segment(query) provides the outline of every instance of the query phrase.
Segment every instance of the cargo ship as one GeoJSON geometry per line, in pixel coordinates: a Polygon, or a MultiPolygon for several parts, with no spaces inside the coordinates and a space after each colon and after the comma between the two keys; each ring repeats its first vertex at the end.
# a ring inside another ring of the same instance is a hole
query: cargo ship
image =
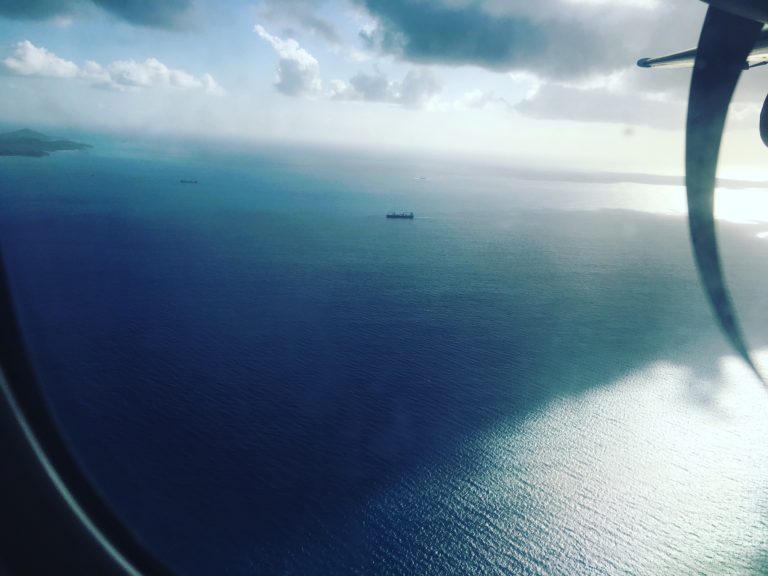
{"type": "Polygon", "coordinates": [[[386,218],[393,219],[414,219],[414,212],[391,212],[386,214],[386,218]]]}

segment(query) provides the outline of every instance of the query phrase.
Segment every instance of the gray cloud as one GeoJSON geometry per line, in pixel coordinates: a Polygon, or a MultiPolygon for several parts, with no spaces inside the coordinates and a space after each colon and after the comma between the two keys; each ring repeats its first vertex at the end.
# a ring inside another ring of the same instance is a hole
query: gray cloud
{"type": "MultiPolygon", "coordinates": [[[[361,31],[360,36],[368,47],[409,60],[448,65],[474,65],[497,71],[527,71],[542,77],[553,71],[562,73],[561,79],[595,71],[601,73],[631,66],[641,57],[671,52],[695,46],[707,5],[687,0],[540,0],[534,2],[527,0],[346,0],[361,7],[373,17],[374,25],[361,31]]],[[[278,23],[287,23],[334,40],[340,35],[329,18],[322,18],[323,9],[332,0],[259,0],[260,14],[278,23]]]]}
{"type": "Polygon", "coordinates": [[[626,43],[618,41],[620,37],[609,25],[611,9],[604,7],[602,20],[592,20],[592,13],[598,14],[595,7],[576,8],[574,3],[567,9],[559,1],[531,3],[511,2],[507,8],[498,3],[445,0],[426,2],[415,0],[359,0],[377,20],[375,29],[361,32],[361,37],[368,47],[416,62],[452,65],[474,65],[498,71],[524,70],[533,71],[542,77],[574,78],[618,68],[635,60],[626,55],[626,43]],[[531,7],[547,3],[549,10],[531,7]]]}
{"type": "Polygon", "coordinates": [[[82,3],[74,0],[0,0],[0,16],[16,19],[30,19],[34,20],[51,18],[51,17],[68,14],[77,5],[82,3]]]}
{"type": "Polygon", "coordinates": [[[318,15],[316,8],[318,2],[314,0],[264,0],[262,9],[260,13],[260,19],[273,23],[280,24],[295,25],[311,34],[319,36],[332,44],[341,44],[339,35],[332,23],[318,15]]]}
{"type": "Polygon", "coordinates": [[[408,72],[402,82],[400,87],[399,100],[404,106],[416,107],[420,106],[441,90],[441,88],[437,80],[429,70],[417,69],[408,72]]]}
{"type": "Polygon", "coordinates": [[[681,101],[652,100],[642,93],[628,91],[621,89],[613,90],[602,87],[592,88],[581,88],[557,84],[545,84],[536,93],[512,106],[516,111],[527,116],[544,119],[562,119],[578,121],[620,123],[631,125],[644,125],[660,128],[677,129],[685,124],[685,107],[681,101]]]}
{"type": "Polygon", "coordinates": [[[374,74],[359,73],[352,77],[348,83],[340,81],[332,82],[332,98],[342,100],[356,100],[376,102],[386,102],[398,104],[412,108],[418,108],[427,103],[430,99],[441,91],[441,87],[434,75],[428,69],[415,69],[409,71],[402,81],[392,81],[384,74],[377,70],[374,74]]]}
{"type": "MultiPolygon", "coordinates": [[[[500,72],[526,72],[538,80],[539,88],[533,95],[508,107],[533,118],[614,123],[676,129],[684,127],[690,70],[648,70],[636,68],[635,62],[641,57],[662,55],[695,47],[707,4],[678,0],[666,0],[649,7],[641,2],[577,2],[570,0],[431,0],[353,0],[368,10],[375,23],[360,34],[367,48],[412,62],[451,66],[472,65],[500,72]]],[[[741,125],[755,122],[757,112],[766,92],[763,72],[759,69],[745,74],[737,91],[731,123],[741,125]]],[[[483,106],[492,103],[480,94],[467,94],[460,103],[466,106],[483,106]]]]}
{"type": "MultiPolygon", "coordinates": [[[[582,87],[551,81],[544,83],[537,92],[514,106],[518,112],[536,118],[610,122],[649,126],[657,128],[682,129],[685,124],[685,114],[691,73],[690,69],[640,69],[630,62],[615,82],[582,87]]],[[[636,49],[634,54],[658,56],[695,47],[701,22],[696,13],[685,13],[680,6],[673,5],[661,21],[666,22],[668,16],[674,21],[681,23],[679,28],[665,25],[647,26],[629,33],[635,40],[645,34],[647,46],[636,49]]],[[[735,95],[729,121],[729,126],[752,129],[756,124],[760,106],[766,94],[766,70],[757,68],[743,74],[735,95]]]]}
{"type": "Polygon", "coordinates": [[[150,2],[143,0],[91,0],[97,5],[111,13],[131,23],[153,27],[168,28],[184,27],[187,23],[193,0],[154,0],[150,2]]]}
{"type": "MultiPolygon", "coordinates": [[[[640,125],[664,129],[683,129],[686,121],[686,110],[690,77],[690,70],[649,70],[640,69],[627,71],[615,85],[583,87],[552,82],[545,83],[533,94],[511,106],[516,112],[533,118],[590,122],[604,122],[631,125],[640,125]],[[657,74],[666,78],[656,81],[657,74]]],[[[766,95],[765,74],[758,69],[744,73],[731,106],[728,122],[729,127],[756,129],[760,108],[766,95]]]]}
{"type": "Polygon", "coordinates": [[[337,97],[344,99],[358,99],[370,101],[394,101],[396,90],[385,74],[379,72],[374,74],[358,73],[350,79],[349,88],[339,90],[337,97]]]}
{"type": "Polygon", "coordinates": [[[154,0],[150,2],[143,0],[0,0],[0,16],[16,19],[30,19],[37,20],[70,15],[91,4],[95,5],[117,17],[133,24],[162,28],[177,28],[185,26],[188,22],[189,15],[193,0],[154,0]]]}
{"type": "MultiPolygon", "coordinates": [[[[541,86],[535,94],[513,106],[519,113],[538,118],[610,122],[673,128],[682,126],[689,76],[684,72],[638,70],[634,63],[641,57],[670,53],[695,46],[706,5],[685,0],[666,0],[650,8],[641,2],[576,2],[569,0],[543,0],[536,2],[520,0],[354,0],[367,9],[376,22],[360,34],[368,48],[409,61],[451,66],[471,65],[501,72],[527,72],[538,80],[541,86]],[[619,82],[606,80],[621,70],[619,82]]],[[[465,105],[487,105],[487,100],[478,95],[466,99],[465,105]]]]}
{"type": "Polygon", "coordinates": [[[491,107],[498,107],[509,110],[513,108],[509,101],[492,91],[488,92],[477,89],[465,93],[456,104],[466,108],[481,109],[491,107]]]}

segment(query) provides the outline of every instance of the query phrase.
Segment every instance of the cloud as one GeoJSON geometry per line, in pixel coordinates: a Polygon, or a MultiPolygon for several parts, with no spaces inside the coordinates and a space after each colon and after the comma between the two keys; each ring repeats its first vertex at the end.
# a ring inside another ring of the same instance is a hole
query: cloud
{"type": "Polygon", "coordinates": [[[392,102],[395,98],[396,90],[392,83],[385,74],[378,72],[374,74],[359,73],[352,77],[349,82],[338,80],[332,81],[331,97],[335,99],[344,100],[357,100],[379,102],[392,102]]]}
{"type": "Polygon", "coordinates": [[[35,46],[27,40],[17,43],[13,55],[4,59],[3,63],[9,71],[15,74],[27,76],[42,76],[64,78],[73,78],[78,76],[82,73],[76,64],[58,57],[44,48],[35,46]]]}
{"type": "Polygon", "coordinates": [[[423,69],[418,69],[409,71],[401,84],[400,95],[399,99],[402,104],[415,107],[420,106],[430,99],[442,89],[434,76],[429,70],[423,69]]]}
{"type": "Polygon", "coordinates": [[[70,15],[81,11],[82,7],[91,4],[95,5],[115,16],[133,24],[162,28],[176,28],[183,27],[187,24],[193,0],[154,0],[150,2],[143,0],[89,0],[0,0],[0,15],[8,18],[40,20],[70,15]]]}
{"type": "Polygon", "coordinates": [[[128,60],[116,61],[104,66],[89,60],[81,67],[25,40],[16,44],[13,55],[4,59],[3,63],[8,72],[16,75],[61,78],[78,78],[87,80],[97,86],[119,89],[134,89],[153,88],[166,86],[186,90],[196,90],[219,95],[224,92],[209,73],[198,77],[184,71],[170,68],[155,58],[149,58],[143,62],[128,60]]]}
{"type": "Polygon", "coordinates": [[[74,0],[26,0],[22,1],[14,0],[0,0],[0,16],[15,19],[33,19],[31,20],[45,19],[68,14],[72,9],[76,3],[74,0]]]}
{"type": "Polygon", "coordinates": [[[282,39],[268,33],[261,25],[256,25],[254,30],[264,41],[271,45],[279,58],[277,66],[277,78],[275,84],[276,89],[287,96],[302,96],[318,94],[322,88],[318,62],[310,53],[305,50],[293,39],[282,39]]]}
{"type": "Polygon", "coordinates": [[[634,125],[645,125],[658,128],[679,129],[685,122],[685,108],[682,101],[666,100],[636,91],[630,91],[623,86],[609,88],[604,86],[588,87],[581,87],[550,83],[542,86],[532,95],[512,106],[516,111],[527,116],[543,119],[552,119],[594,122],[604,122],[634,125]]]}
{"type": "Polygon", "coordinates": [[[543,77],[578,77],[619,66],[624,62],[622,44],[609,45],[595,26],[576,18],[566,18],[567,10],[558,10],[557,2],[539,3],[474,1],[464,0],[436,0],[432,2],[413,0],[358,0],[378,21],[371,30],[360,32],[367,47],[414,62],[453,65],[474,65],[497,71],[533,70],[543,77]],[[528,6],[547,3],[549,10],[528,6]]]}
{"type": "MultiPolygon", "coordinates": [[[[537,90],[512,106],[516,112],[533,118],[590,122],[603,122],[666,129],[682,129],[685,125],[690,74],[690,70],[649,70],[637,68],[629,69],[607,79],[586,84],[551,82],[540,83],[537,90]]],[[[729,126],[753,129],[757,123],[761,105],[765,96],[764,76],[758,71],[744,73],[730,108],[728,119],[729,126]]]]}
{"type": "MultiPolygon", "coordinates": [[[[501,106],[535,118],[595,121],[679,128],[685,120],[680,114],[687,96],[688,76],[661,70],[638,70],[634,63],[641,57],[671,53],[695,46],[706,6],[683,0],[654,1],[648,0],[542,0],[538,2],[513,0],[353,0],[366,9],[372,20],[359,34],[364,44],[370,50],[411,62],[450,66],[474,66],[498,72],[526,74],[539,89],[519,103],[513,104],[490,94],[471,91],[454,103],[461,107],[501,106]]],[[[743,81],[740,95],[751,84],[743,81]]]]}
{"type": "Polygon", "coordinates": [[[505,109],[511,109],[512,105],[504,98],[499,96],[493,91],[485,91],[477,89],[464,93],[457,103],[460,108],[467,108],[478,109],[498,107],[505,109]]]}
{"type": "Polygon", "coordinates": [[[296,25],[309,33],[320,37],[334,45],[341,44],[340,37],[334,25],[317,13],[315,0],[264,0],[262,9],[260,13],[260,19],[274,23],[296,25]]]}
{"type": "MultiPolygon", "coordinates": [[[[138,88],[149,88],[163,86],[173,87],[185,90],[203,90],[209,93],[219,93],[223,91],[210,74],[204,74],[198,77],[184,71],[170,68],[155,58],[149,58],[142,62],[137,62],[133,60],[116,61],[110,64],[102,71],[106,73],[106,81],[115,87],[138,88]]],[[[104,78],[101,70],[95,70],[93,75],[100,78],[104,78]]]]}
{"type": "Polygon", "coordinates": [[[187,25],[192,3],[191,0],[153,0],[149,2],[145,0],[92,0],[93,3],[114,15],[131,23],[145,26],[163,28],[179,28],[187,25]]]}
{"type": "Polygon", "coordinates": [[[668,0],[664,2],[633,0],[596,1],[592,0],[449,0],[353,0],[367,11],[372,20],[360,33],[363,43],[370,49],[414,62],[455,66],[469,65],[502,72],[528,72],[544,80],[571,81],[609,73],[630,67],[642,56],[678,51],[695,45],[706,6],[686,0],[668,0]]]}
{"type": "Polygon", "coordinates": [[[441,91],[441,86],[431,71],[424,69],[415,69],[408,72],[402,81],[391,81],[386,75],[379,71],[372,74],[358,73],[347,82],[337,80],[332,82],[331,97],[338,100],[352,100],[396,103],[406,107],[417,108],[425,104],[441,91]]]}

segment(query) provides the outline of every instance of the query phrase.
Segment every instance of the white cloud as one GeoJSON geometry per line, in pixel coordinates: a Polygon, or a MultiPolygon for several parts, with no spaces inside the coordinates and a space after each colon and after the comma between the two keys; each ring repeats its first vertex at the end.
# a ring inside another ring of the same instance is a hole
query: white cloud
{"type": "Polygon", "coordinates": [[[207,74],[197,77],[185,71],[170,68],[155,58],[149,58],[142,62],[137,62],[133,60],[116,61],[108,65],[105,70],[108,83],[119,88],[147,88],[163,86],[168,86],[186,90],[203,90],[209,93],[221,93],[222,89],[215,81],[211,75],[207,74]]]}
{"type": "Polygon", "coordinates": [[[64,78],[73,78],[80,75],[80,70],[76,64],[58,57],[44,48],[35,46],[30,42],[26,40],[16,44],[13,55],[2,60],[7,69],[16,74],[28,76],[40,76],[64,78]]]}
{"type": "Polygon", "coordinates": [[[92,60],[88,60],[80,70],[80,75],[83,77],[101,84],[108,84],[110,81],[109,73],[100,65],[92,60]]]}
{"type": "Polygon", "coordinates": [[[29,76],[39,76],[63,78],[78,78],[88,80],[98,86],[120,89],[137,89],[167,86],[185,90],[198,90],[213,94],[220,94],[224,92],[209,73],[197,77],[185,71],[171,68],[154,58],[149,58],[143,62],[137,62],[131,59],[112,62],[105,67],[90,59],[81,67],[25,40],[16,45],[13,55],[3,60],[5,67],[14,74],[29,76]]]}
{"type": "Polygon", "coordinates": [[[204,73],[201,77],[201,81],[206,92],[213,94],[219,95],[224,94],[224,90],[215,80],[212,75],[208,73],[204,73]]]}
{"type": "Polygon", "coordinates": [[[282,39],[269,33],[261,25],[256,25],[254,31],[265,41],[270,44],[278,56],[276,87],[278,91],[290,96],[301,96],[318,94],[322,88],[318,61],[308,52],[300,46],[298,42],[293,39],[282,39]]]}

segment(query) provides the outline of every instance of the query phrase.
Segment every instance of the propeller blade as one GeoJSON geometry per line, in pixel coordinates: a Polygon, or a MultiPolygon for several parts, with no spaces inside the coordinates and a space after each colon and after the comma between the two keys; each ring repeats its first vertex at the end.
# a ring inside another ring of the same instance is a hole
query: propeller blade
{"type": "Polygon", "coordinates": [[[717,163],[728,107],[745,62],[763,27],[762,23],[709,7],[699,41],[689,94],[686,141],[686,181],[690,234],[696,264],[707,295],[721,328],[732,345],[761,381],[765,383],[751,357],[743,337],[724,279],[718,249],[713,211],[714,207],[714,191],[717,163]]]}

